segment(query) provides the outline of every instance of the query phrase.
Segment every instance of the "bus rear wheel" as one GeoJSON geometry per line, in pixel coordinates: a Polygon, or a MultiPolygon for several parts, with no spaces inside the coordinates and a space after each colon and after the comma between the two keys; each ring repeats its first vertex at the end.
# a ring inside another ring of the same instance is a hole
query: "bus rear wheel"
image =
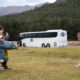
{"type": "Polygon", "coordinates": [[[44,42],[41,46],[41,47],[45,47],[45,46],[44,42]]]}
{"type": "Polygon", "coordinates": [[[49,43],[45,46],[48,47],[50,48],[51,46],[49,43]]]}
{"type": "Polygon", "coordinates": [[[23,43],[23,47],[26,47],[26,45],[27,44],[23,43]]]}

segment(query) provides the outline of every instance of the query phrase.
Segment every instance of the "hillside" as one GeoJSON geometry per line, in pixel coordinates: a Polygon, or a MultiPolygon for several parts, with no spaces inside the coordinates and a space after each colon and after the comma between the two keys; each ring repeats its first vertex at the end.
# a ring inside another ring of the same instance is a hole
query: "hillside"
{"type": "Polygon", "coordinates": [[[34,8],[34,6],[30,6],[26,5],[28,6],[14,6],[4,7],[0,7],[0,16],[11,14],[17,14],[25,11],[30,10],[34,8]]]}
{"type": "Polygon", "coordinates": [[[60,1],[58,0],[58,1],[52,4],[46,4],[39,8],[34,8],[36,9],[26,12],[25,12],[21,14],[15,15],[11,15],[5,16],[0,18],[0,24],[1,24],[5,27],[6,31],[8,31],[12,37],[12,39],[16,39],[16,36],[14,36],[21,32],[30,31],[37,31],[51,29],[65,29],[69,32],[68,33],[69,40],[73,40],[77,39],[76,36],[77,32],[79,32],[80,30],[80,0],[68,0],[62,1],[64,0],[60,1]]]}
{"type": "Polygon", "coordinates": [[[24,6],[12,6],[4,7],[0,7],[0,16],[8,15],[13,14],[17,14],[27,11],[35,9],[36,7],[40,7],[44,4],[46,3],[41,3],[43,4],[40,4],[32,6],[28,5],[24,6]]]}
{"type": "Polygon", "coordinates": [[[67,0],[65,0],[56,0],[56,2],[63,2],[67,0]]]}

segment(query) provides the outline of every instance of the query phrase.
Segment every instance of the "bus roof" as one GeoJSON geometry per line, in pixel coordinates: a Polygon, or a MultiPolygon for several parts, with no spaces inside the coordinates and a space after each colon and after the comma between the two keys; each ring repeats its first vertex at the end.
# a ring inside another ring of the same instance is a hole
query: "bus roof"
{"type": "Polygon", "coordinates": [[[57,29],[55,30],[49,30],[43,31],[31,32],[23,32],[19,34],[23,34],[32,33],[40,33],[51,32],[57,32],[61,31],[65,31],[67,30],[57,29]]]}

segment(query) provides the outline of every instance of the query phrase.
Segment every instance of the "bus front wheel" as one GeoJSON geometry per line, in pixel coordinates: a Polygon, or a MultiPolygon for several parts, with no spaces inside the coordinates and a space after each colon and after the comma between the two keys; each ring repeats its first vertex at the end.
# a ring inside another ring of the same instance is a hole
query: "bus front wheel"
{"type": "Polygon", "coordinates": [[[26,47],[26,45],[27,44],[23,43],[23,47],[26,47]]]}

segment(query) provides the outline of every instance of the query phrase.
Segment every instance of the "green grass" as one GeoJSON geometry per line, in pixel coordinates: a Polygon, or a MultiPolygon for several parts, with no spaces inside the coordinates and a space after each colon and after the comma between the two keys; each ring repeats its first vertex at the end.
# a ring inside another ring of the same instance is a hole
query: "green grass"
{"type": "Polygon", "coordinates": [[[10,51],[10,58],[8,64],[8,65],[13,69],[9,70],[0,71],[0,80],[80,80],[80,68],[76,68],[75,65],[79,62],[80,56],[80,48],[19,48],[19,50],[18,51],[14,50],[10,51]]]}

